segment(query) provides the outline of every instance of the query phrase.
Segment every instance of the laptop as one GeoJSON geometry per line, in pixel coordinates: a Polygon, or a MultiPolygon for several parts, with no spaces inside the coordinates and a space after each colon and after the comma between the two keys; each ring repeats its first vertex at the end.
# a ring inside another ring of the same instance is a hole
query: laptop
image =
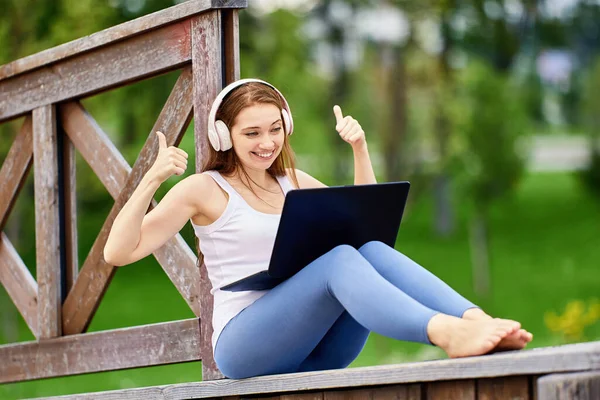
{"type": "Polygon", "coordinates": [[[274,287],[292,276],[310,263],[339,245],[346,244],[357,249],[369,241],[380,241],[394,247],[409,191],[410,183],[405,181],[386,183],[291,190],[286,196],[268,269],[236,281],[221,288],[226,291],[266,290],[274,287]]]}

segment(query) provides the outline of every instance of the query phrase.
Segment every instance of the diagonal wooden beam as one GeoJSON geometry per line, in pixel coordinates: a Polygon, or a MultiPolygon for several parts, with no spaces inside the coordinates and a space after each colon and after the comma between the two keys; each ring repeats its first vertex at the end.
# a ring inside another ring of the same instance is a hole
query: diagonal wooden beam
{"type": "Polygon", "coordinates": [[[59,211],[56,114],[54,104],[38,108],[33,111],[33,137],[34,159],[36,244],[36,253],[38,292],[38,331],[40,340],[54,337],[61,336],[61,295],[59,211]]]}
{"type": "Polygon", "coordinates": [[[32,125],[32,120],[30,115],[25,120],[22,127],[16,137],[0,170],[0,181],[2,184],[2,191],[0,191],[0,231],[2,231],[18,195],[24,183],[32,164],[33,154],[32,125]]]}
{"type": "MultiPolygon", "coordinates": [[[[153,254],[163,269],[190,307],[196,316],[200,316],[201,312],[199,299],[200,293],[200,274],[196,256],[185,242],[179,233],[153,254]]],[[[167,144],[178,146],[193,115],[193,78],[191,66],[185,68],[170,95],[152,130],[152,136],[158,129],[167,135],[167,144]]]]}
{"type": "Polygon", "coordinates": [[[74,145],[115,200],[118,197],[125,184],[128,176],[131,171],[131,167],[112,142],[92,117],[79,102],[68,102],[59,107],[59,116],[62,126],[74,145]]]}
{"type": "MultiPolygon", "coordinates": [[[[135,189],[156,158],[158,144],[154,129],[160,129],[166,133],[168,144],[179,144],[191,118],[191,105],[188,109],[186,104],[191,78],[191,68],[186,68],[182,72],[153,130],[148,137],[131,171],[92,248],[79,273],[78,279],[63,305],[63,334],[71,334],[80,333],[86,330],[115,272],[115,267],[106,263],[103,258],[103,250],[114,219],[135,189]]],[[[159,262],[170,265],[182,262],[179,267],[185,277],[182,284],[176,284],[178,288],[188,286],[185,290],[189,292],[186,300],[196,315],[200,315],[194,280],[195,261],[191,259],[189,251],[181,250],[181,243],[177,243],[175,254],[167,252],[159,262]],[[177,255],[174,261],[173,254],[177,255]]],[[[170,240],[169,251],[173,248],[173,241],[179,240],[175,238],[170,240]]]]}
{"type": "Polygon", "coordinates": [[[38,329],[37,298],[38,287],[36,282],[5,234],[0,231],[0,281],[27,324],[34,336],[38,337],[38,329]]]}
{"type": "MultiPolygon", "coordinates": [[[[61,106],[60,113],[61,121],[67,133],[77,148],[112,196],[116,199],[124,186],[131,169],[127,162],[93,118],[77,101],[61,106]]],[[[169,277],[195,314],[199,316],[198,294],[200,277],[196,264],[197,258],[179,234],[153,253],[169,277]]],[[[187,126],[191,117],[192,109],[192,80],[191,67],[187,67],[183,71],[152,131],[160,130],[167,126],[187,126]]],[[[170,135],[174,144],[179,143],[182,135],[170,135]]],[[[151,208],[157,205],[153,200],[151,208]]]]}

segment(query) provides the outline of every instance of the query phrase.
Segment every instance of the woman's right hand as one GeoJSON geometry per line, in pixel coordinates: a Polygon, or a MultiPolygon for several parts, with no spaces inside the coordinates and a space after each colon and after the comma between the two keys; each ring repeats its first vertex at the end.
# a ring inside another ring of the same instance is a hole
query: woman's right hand
{"type": "Polygon", "coordinates": [[[149,170],[147,174],[156,179],[161,183],[165,181],[173,175],[182,175],[185,171],[187,167],[187,163],[188,155],[185,151],[174,146],[167,146],[166,137],[162,132],[158,131],[156,133],[158,138],[159,146],[159,150],[155,162],[149,170]]]}

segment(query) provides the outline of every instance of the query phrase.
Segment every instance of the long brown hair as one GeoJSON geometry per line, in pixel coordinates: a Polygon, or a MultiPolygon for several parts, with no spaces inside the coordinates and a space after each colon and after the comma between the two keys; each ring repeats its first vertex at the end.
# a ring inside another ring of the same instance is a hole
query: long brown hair
{"type": "MultiPolygon", "coordinates": [[[[231,132],[232,128],[239,113],[245,108],[260,104],[271,104],[277,106],[281,111],[284,107],[284,102],[276,90],[267,85],[257,82],[249,82],[236,88],[224,98],[216,114],[216,119],[224,122],[231,132]]],[[[201,170],[202,172],[214,170],[226,176],[233,176],[236,172],[244,175],[248,182],[252,181],[235,152],[233,148],[226,151],[217,151],[209,145],[208,154],[203,163],[201,170]]],[[[300,187],[295,173],[295,155],[289,143],[287,131],[290,127],[285,125],[284,142],[280,153],[271,166],[267,169],[267,173],[274,178],[287,175],[287,169],[296,188],[300,187]]],[[[199,241],[196,235],[196,243],[198,254],[198,266],[203,263],[203,255],[200,250],[199,241]]],[[[247,185],[241,180],[256,196],[260,198],[251,186],[247,185]]]]}

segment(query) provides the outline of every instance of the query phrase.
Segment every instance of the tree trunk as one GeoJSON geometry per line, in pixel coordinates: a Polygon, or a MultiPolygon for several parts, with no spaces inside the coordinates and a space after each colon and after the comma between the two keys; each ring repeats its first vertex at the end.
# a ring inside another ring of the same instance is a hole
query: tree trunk
{"type": "Polygon", "coordinates": [[[476,294],[481,297],[489,297],[490,293],[490,283],[489,260],[487,225],[486,217],[484,212],[480,210],[476,210],[473,214],[469,225],[470,249],[472,265],[473,287],[476,294]]]}
{"type": "Polygon", "coordinates": [[[437,234],[443,236],[449,236],[454,230],[455,225],[453,208],[451,201],[451,178],[447,172],[449,153],[449,143],[451,132],[451,126],[445,102],[447,92],[451,86],[451,80],[452,78],[448,59],[450,51],[452,47],[452,38],[450,25],[449,21],[452,4],[446,2],[446,8],[442,11],[441,20],[441,30],[443,42],[443,48],[439,55],[438,62],[440,81],[440,92],[436,97],[435,136],[437,140],[439,159],[440,159],[438,175],[435,179],[433,192],[435,212],[434,229],[437,234]]]}

